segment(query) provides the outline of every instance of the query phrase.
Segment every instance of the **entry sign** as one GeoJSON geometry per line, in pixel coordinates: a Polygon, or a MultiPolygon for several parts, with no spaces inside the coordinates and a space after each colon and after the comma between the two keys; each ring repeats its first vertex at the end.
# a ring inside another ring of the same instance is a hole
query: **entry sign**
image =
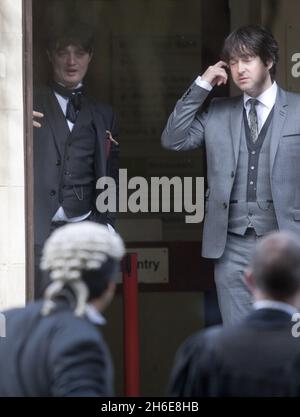
{"type": "Polygon", "coordinates": [[[128,253],[137,253],[138,275],[138,282],[143,283],[169,283],[169,263],[168,248],[161,247],[159,248],[128,248],[128,253]]]}

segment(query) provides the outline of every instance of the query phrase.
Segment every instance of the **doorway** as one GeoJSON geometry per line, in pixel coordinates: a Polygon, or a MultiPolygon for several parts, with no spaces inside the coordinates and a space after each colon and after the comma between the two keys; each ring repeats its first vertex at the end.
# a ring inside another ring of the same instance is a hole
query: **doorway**
{"type": "MultiPolygon", "coordinates": [[[[139,176],[149,179],[154,176],[205,176],[202,151],[190,152],[181,155],[162,150],[160,143],[160,136],[168,116],[176,101],[199,74],[211,63],[217,61],[221,45],[230,28],[230,21],[228,1],[222,0],[205,1],[197,0],[180,1],[168,0],[43,0],[32,0],[32,50],[28,49],[28,55],[32,54],[32,77],[33,89],[47,82],[51,75],[46,53],[46,40],[52,25],[72,16],[86,22],[94,29],[96,44],[93,60],[85,81],[87,92],[112,106],[117,113],[120,132],[121,152],[120,168],[127,169],[128,177],[139,176]]],[[[170,253],[168,284],[141,284],[140,290],[141,382],[141,394],[147,396],[157,396],[164,395],[173,358],[178,345],[190,334],[204,325],[204,293],[212,284],[211,268],[200,270],[207,278],[199,281],[200,252],[202,225],[186,225],[180,213],[163,214],[135,213],[124,213],[118,217],[120,231],[129,245],[137,244],[146,246],[145,241],[153,247],[168,245],[177,249],[170,253]],[[183,259],[190,253],[199,253],[193,257],[188,274],[180,276],[178,271],[171,267],[179,252],[183,259]],[[158,225],[149,238],[150,230],[149,224],[158,225]],[[140,226],[131,228],[132,221],[140,226]]],[[[112,351],[116,374],[116,394],[123,395],[122,324],[122,296],[120,291],[108,314],[108,325],[104,332],[112,351]]],[[[29,26],[31,1],[26,2],[26,13],[29,26]]],[[[218,91],[219,96],[229,95],[226,87],[218,91]]],[[[29,231],[32,237],[33,224],[29,223],[29,231]]],[[[32,289],[33,283],[29,278],[28,287],[32,289]]],[[[32,156],[32,149],[28,144],[27,150],[32,156]]],[[[34,191],[28,189],[30,196],[34,191]]]]}

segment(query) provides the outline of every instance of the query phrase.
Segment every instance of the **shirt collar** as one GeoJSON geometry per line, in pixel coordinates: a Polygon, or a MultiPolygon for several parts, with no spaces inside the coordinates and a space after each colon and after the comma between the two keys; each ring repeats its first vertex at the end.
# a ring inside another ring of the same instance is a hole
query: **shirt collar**
{"type": "Polygon", "coordinates": [[[283,311],[290,315],[294,315],[293,314],[298,312],[298,311],[295,307],[290,304],[283,302],[268,300],[260,300],[262,301],[258,301],[253,304],[253,308],[256,310],[263,309],[273,309],[283,311]]]}
{"type": "Polygon", "coordinates": [[[96,325],[104,325],[106,324],[106,320],[100,312],[91,304],[86,304],[85,314],[89,321],[96,325]]]}
{"type": "MultiPolygon", "coordinates": [[[[259,96],[255,97],[258,101],[270,110],[271,110],[275,103],[278,87],[276,82],[274,81],[271,87],[270,87],[261,94],[259,96]]],[[[244,106],[246,110],[247,105],[247,101],[254,97],[249,96],[247,93],[244,93],[244,106]]]]}
{"type": "MultiPolygon", "coordinates": [[[[74,88],[71,89],[73,90],[79,88],[84,84],[81,82],[74,88]]],[[[67,88],[63,83],[59,82],[56,83],[62,86],[62,87],[67,88]]]]}
{"type": "MultiPolygon", "coordinates": [[[[68,102],[69,99],[68,98],[63,96],[57,92],[55,90],[54,93],[57,98],[61,98],[66,102],[68,102]]],[[[77,89],[81,87],[82,87],[83,83],[81,82],[73,89],[77,89]]],[[[61,82],[57,82],[57,84],[62,85],[60,86],[65,87],[61,82]]]]}

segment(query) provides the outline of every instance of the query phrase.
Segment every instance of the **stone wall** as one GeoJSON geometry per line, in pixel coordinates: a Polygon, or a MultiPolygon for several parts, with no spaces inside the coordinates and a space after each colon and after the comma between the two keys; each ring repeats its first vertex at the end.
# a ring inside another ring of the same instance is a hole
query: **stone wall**
{"type": "Polygon", "coordinates": [[[25,229],[24,206],[24,160],[23,137],[23,97],[22,74],[22,0],[0,0],[0,309],[24,304],[25,300],[25,229]]]}

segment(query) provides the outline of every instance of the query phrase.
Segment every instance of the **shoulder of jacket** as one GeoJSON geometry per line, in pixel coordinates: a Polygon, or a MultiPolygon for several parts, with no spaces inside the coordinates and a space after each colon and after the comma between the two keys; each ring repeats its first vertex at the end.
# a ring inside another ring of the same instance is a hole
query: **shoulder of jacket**
{"type": "Polygon", "coordinates": [[[289,101],[290,100],[296,102],[299,104],[300,104],[300,94],[296,92],[293,92],[282,90],[286,95],[289,101]]]}
{"type": "Polygon", "coordinates": [[[215,104],[213,105],[230,107],[236,104],[241,100],[242,96],[243,95],[238,95],[240,96],[228,97],[216,97],[212,99],[212,102],[215,104]]]}
{"type": "Polygon", "coordinates": [[[112,109],[111,105],[108,104],[98,100],[92,97],[87,97],[88,100],[90,104],[94,109],[103,113],[109,113],[107,114],[113,113],[113,109],[112,109]]]}

